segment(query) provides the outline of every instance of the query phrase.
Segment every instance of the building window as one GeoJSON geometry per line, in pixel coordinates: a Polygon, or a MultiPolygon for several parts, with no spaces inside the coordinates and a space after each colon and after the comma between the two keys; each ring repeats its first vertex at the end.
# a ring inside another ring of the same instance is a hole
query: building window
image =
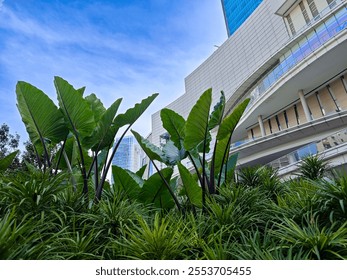
{"type": "Polygon", "coordinates": [[[325,117],[325,111],[322,105],[322,103],[318,92],[315,93],[320,109],[323,117],[324,115],[325,117]]]}
{"type": "Polygon", "coordinates": [[[305,20],[305,21],[307,25],[310,21],[309,17],[304,4],[303,2],[300,2],[299,7],[300,5],[301,10],[305,20]]]}
{"type": "Polygon", "coordinates": [[[294,110],[297,123],[298,126],[300,123],[300,119],[297,108],[297,107],[296,103],[294,106],[294,110]]]}
{"type": "Polygon", "coordinates": [[[284,110],[284,116],[286,124],[286,127],[289,128],[288,116],[287,115],[286,110],[284,110]]]}
{"type": "Polygon", "coordinates": [[[287,18],[288,24],[290,29],[293,36],[296,34],[296,31],[292,20],[290,15],[288,15],[287,18]]]}
{"type": "Polygon", "coordinates": [[[314,0],[307,0],[307,2],[309,6],[311,12],[314,18],[316,18],[319,14],[315,3],[314,0]]]}
{"type": "Polygon", "coordinates": [[[253,140],[255,137],[254,136],[254,132],[252,128],[251,131],[251,135],[253,140]]]}
{"type": "Polygon", "coordinates": [[[337,112],[341,111],[341,109],[339,105],[338,106],[338,102],[330,86],[331,85],[327,85],[327,89],[331,98],[333,101],[335,105],[336,109],[337,112]]]}

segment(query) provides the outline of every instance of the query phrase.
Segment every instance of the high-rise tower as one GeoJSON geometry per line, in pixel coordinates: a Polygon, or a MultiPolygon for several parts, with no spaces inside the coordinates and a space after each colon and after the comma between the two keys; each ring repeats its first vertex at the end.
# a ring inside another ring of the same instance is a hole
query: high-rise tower
{"type": "MultiPolygon", "coordinates": [[[[122,140],[118,148],[112,161],[112,164],[129,170],[135,172],[140,168],[141,154],[141,150],[133,136],[125,136],[122,140]]],[[[117,143],[119,139],[117,137],[116,142],[117,143]]]]}
{"type": "Polygon", "coordinates": [[[228,34],[229,38],[242,24],[252,13],[259,5],[263,0],[221,0],[225,19],[228,34]]]}

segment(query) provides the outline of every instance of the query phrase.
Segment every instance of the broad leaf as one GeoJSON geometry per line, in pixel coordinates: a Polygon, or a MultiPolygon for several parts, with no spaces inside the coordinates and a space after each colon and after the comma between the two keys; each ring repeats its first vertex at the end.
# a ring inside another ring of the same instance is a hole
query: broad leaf
{"type": "Polygon", "coordinates": [[[200,145],[197,146],[197,151],[200,153],[206,153],[206,154],[210,152],[210,147],[212,140],[212,136],[209,130],[208,132],[207,130],[206,134],[206,138],[205,142],[201,142],[200,145]]]}
{"type": "Polygon", "coordinates": [[[246,99],[236,107],[231,114],[224,119],[221,124],[218,130],[217,136],[217,140],[221,140],[232,135],[232,134],[240,119],[250,100],[251,99],[246,99]]]}
{"type": "Polygon", "coordinates": [[[84,142],[87,147],[91,146],[93,151],[98,151],[111,146],[118,131],[118,128],[114,126],[113,121],[115,117],[119,107],[122,99],[118,99],[103,113],[98,122],[96,127],[91,136],[87,137],[84,142]]]}
{"type": "Polygon", "coordinates": [[[214,157],[214,171],[215,177],[219,175],[223,166],[226,164],[229,156],[229,149],[230,145],[229,140],[228,138],[224,138],[223,140],[218,141],[217,140],[215,144],[216,146],[214,157]]]}
{"type": "Polygon", "coordinates": [[[139,134],[136,131],[132,130],[131,131],[135,137],[143,151],[144,151],[151,161],[152,160],[156,160],[161,162],[165,162],[165,156],[163,152],[156,146],[146,139],[145,139],[139,134]]]}
{"type": "Polygon", "coordinates": [[[162,150],[165,164],[172,166],[176,165],[179,162],[184,158],[186,157],[186,154],[184,150],[179,150],[171,140],[170,140],[163,146],[162,150]]]}
{"type": "Polygon", "coordinates": [[[19,151],[14,151],[16,152],[13,152],[1,159],[0,160],[0,171],[4,171],[10,166],[17,155],[19,151]]]}
{"type": "Polygon", "coordinates": [[[71,131],[77,136],[85,137],[91,135],[92,132],[95,126],[94,115],[89,103],[83,98],[79,91],[73,88],[73,86],[63,79],[59,77],[55,77],[54,82],[56,89],[60,108],[62,111],[71,131]]]}
{"type": "Polygon", "coordinates": [[[97,98],[95,94],[91,94],[91,95],[85,97],[85,99],[89,104],[92,110],[94,115],[94,119],[96,123],[100,120],[101,116],[105,113],[106,110],[103,104],[100,99],[97,98]]]}
{"type": "Polygon", "coordinates": [[[191,150],[198,146],[202,143],[206,143],[206,140],[208,132],[209,116],[210,108],[212,100],[212,89],[209,89],[203,93],[197,102],[193,107],[188,117],[185,128],[185,133],[184,146],[187,151],[191,150]]]}
{"type": "Polygon", "coordinates": [[[112,171],[115,187],[116,189],[120,189],[124,190],[127,195],[129,199],[139,199],[139,195],[141,191],[141,186],[139,182],[126,170],[125,170],[120,167],[116,166],[112,166],[112,171]]]}
{"type": "Polygon", "coordinates": [[[184,139],[185,135],[184,131],[185,129],[185,124],[186,122],[183,117],[172,110],[165,108],[163,109],[162,109],[160,113],[163,126],[166,129],[170,136],[170,138],[175,144],[175,145],[178,149],[182,149],[182,143],[184,139]]]}
{"type": "Polygon", "coordinates": [[[152,102],[158,95],[158,93],[156,93],[142,100],[141,103],[137,103],[134,107],[127,110],[124,114],[120,114],[115,118],[114,123],[118,128],[119,128],[125,125],[131,125],[139,118],[152,102]]]}
{"type": "Polygon", "coordinates": [[[40,90],[33,86],[25,82],[17,82],[16,90],[17,100],[17,106],[31,141],[35,146],[40,145],[42,148],[47,140],[54,144],[58,143],[63,140],[64,140],[68,133],[68,130],[62,114],[50,98],[40,90]]]}
{"type": "Polygon", "coordinates": [[[192,175],[189,170],[180,163],[178,163],[178,167],[181,178],[185,192],[191,204],[192,204],[197,207],[201,208],[202,206],[202,189],[192,175]]]}
{"type": "MultiPolygon", "coordinates": [[[[148,204],[153,204],[155,207],[163,209],[172,209],[175,205],[174,201],[165,183],[162,179],[159,173],[155,173],[155,174],[151,176],[148,180],[146,180],[140,193],[140,197],[143,203],[148,204]]],[[[167,168],[160,170],[166,182],[169,182],[173,172],[173,168],[167,168]]]]}
{"type": "Polygon", "coordinates": [[[223,90],[221,93],[220,101],[215,105],[213,110],[210,116],[209,126],[209,130],[211,130],[213,129],[221,123],[223,119],[223,117],[225,106],[225,96],[223,90]]]}

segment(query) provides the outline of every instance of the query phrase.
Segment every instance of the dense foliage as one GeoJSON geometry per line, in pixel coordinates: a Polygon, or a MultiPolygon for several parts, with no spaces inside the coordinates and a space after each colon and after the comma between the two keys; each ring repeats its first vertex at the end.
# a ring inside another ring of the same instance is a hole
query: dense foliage
{"type": "Polygon", "coordinates": [[[38,172],[34,174],[21,173],[11,177],[2,176],[0,180],[0,259],[7,259],[244,259],[347,259],[347,253],[347,207],[347,176],[342,176],[313,180],[302,178],[284,182],[275,181],[275,186],[250,185],[243,183],[231,183],[220,188],[218,195],[209,196],[207,200],[207,212],[200,209],[180,211],[176,209],[164,210],[129,199],[125,192],[107,188],[103,193],[103,198],[98,205],[87,206],[78,193],[73,191],[65,173],[61,173],[54,177],[38,172]]]}
{"type": "Polygon", "coordinates": [[[119,98],[107,110],[94,94],[83,97],[85,88],[75,89],[63,79],[55,77],[59,108],[40,90],[24,82],[19,82],[17,86],[18,107],[30,137],[31,143],[27,143],[26,168],[11,172],[7,171],[17,152],[13,152],[0,159],[0,259],[244,259],[347,259],[347,176],[327,173],[327,166],[317,157],[308,157],[299,166],[299,176],[290,180],[280,180],[275,170],[265,166],[246,168],[237,172],[238,176],[234,177],[237,155],[229,155],[232,133],[248,103],[247,98],[226,118],[224,93],[211,111],[212,89],[207,90],[199,99],[186,120],[175,112],[164,108],[161,113],[162,122],[169,135],[168,142],[162,147],[156,147],[133,130],[136,138],[158,171],[148,178],[143,178],[145,167],[135,173],[116,167],[112,167],[114,184],[106,182],[106,175],[121,139],[156,97],[152,95],[122,114],[116,115],[120,102],[119,98]],[[118,142],[114,144],[114,139],[121,127],[126,127],[118,142]],[[183,160],[189,160],[192,165],[191,170],[184,166],[183,160]],[[162,169],[157,168],[158,161],[167,166],[162,169]],[[176,167],[180,178],[173,176],[176,167]],[[211,132],[215,132],[216,138],[213,142],[211,132]],[[115,149],[108,155],[110,148],[114,145],[115,149]]]}

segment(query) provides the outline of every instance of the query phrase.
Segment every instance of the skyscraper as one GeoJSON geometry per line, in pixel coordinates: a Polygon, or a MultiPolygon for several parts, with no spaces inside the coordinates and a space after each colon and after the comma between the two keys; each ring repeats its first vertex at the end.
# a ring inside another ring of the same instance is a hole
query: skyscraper
{"type": "MultiPolygon", "coordinates": [[[[139,146],[133,136],[125,136],[122,140],[118,148],[112,161],[112,164],[129,170],[135,172],[140,168],[141,154],[141,150],[139,146]]],[[[116,144],[118,141],[118,139],[116,139],[116,144]]]]}
{"type": "Polygon", "coordinates": [[[263,0],[221,0],[226,24],[228,36],[231,36],[242,24],[253,12],[259,5],[263,0]]]}

